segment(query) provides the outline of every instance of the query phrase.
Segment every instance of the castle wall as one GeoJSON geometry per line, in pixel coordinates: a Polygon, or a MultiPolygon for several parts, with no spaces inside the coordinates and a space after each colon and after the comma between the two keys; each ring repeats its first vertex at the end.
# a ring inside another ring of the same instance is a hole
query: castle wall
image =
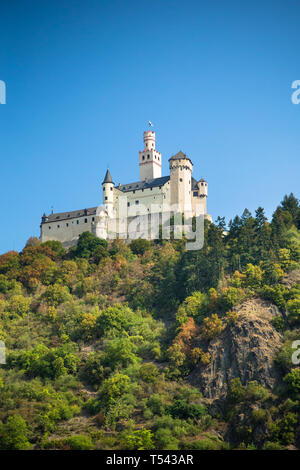
{"type": "Polygon", "coordinates": [[[139,209],[139,207],[145,206],[146,210],[150,213],[152,205],[157,205],[158,212],[162,211],[163,204],[170,204],[170,185],[169,181],[160,187],[148,188],[125,192],[115,189],[114,200],[114,205],[116,217],[119,217],[119,208],[120,198],[127,197],[127,209],[131,212],[139,209]]]}
{"type": "Polygon", "coordinates": [[[62,220],[55,222],[48,222],[41,224],[41,236],[40,238],[42,242],[50,240],[55,240],[59,241],[63,243],[70,242],[76,242],[80,234],[87,231],[92,231],[92,227],[95,220],[95,216],[84,216],[69,220],[62,220]]]}

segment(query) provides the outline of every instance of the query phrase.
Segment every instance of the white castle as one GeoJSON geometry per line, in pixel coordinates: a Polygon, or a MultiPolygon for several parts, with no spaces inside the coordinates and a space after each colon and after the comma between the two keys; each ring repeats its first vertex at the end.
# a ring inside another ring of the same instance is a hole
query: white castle
{"type": "Polygon", "coordinates": [[[207,203],[208,187],[207,183],[203,178],[198,181],[192,177],[193,165],[189,157],[180,151],[169,159],[170,175],[161,177],[162,155],[155,147],[155,131],[145,131],[143,136],[144,140],[144,150],[139,152],[140,181],[124,184],[115,185],[108,168],[102,183],[103,205],[76,211],[46,214],[42,215],[40,238],[42,242],[50,240],[58,240],[66,246],[72,246],[76,243],[80,234],[89,231],[103,238],[136,238],[140,236],[144,238],[151,238],[148,232],[138,232],[137,227],[133,221],[136,214],[142,214],[147,220],[155,215],[160,223],[164,213],[170,213],[170,206],[173,213],[184,213],[188,212],[193,216],[202,215],[211,221],[211,217],[207,213],[207,203]],[[124,209],[126,213],[124,218],[124,209]]]}

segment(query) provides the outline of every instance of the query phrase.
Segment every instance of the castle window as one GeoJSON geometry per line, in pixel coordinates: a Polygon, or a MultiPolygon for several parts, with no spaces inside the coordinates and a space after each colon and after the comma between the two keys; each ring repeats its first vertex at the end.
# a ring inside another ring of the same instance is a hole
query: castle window
{"type": "Polygon", "coordinates": [[[129,203],[128,201],[127,206],[130,207],[130,202],[129,203]]]}
{"type": "Polygon", "coordinates": [[[95,217],[92,217],[92,221],[94,222],[95,221],[95,217]]]}
{"type": "Polygon", "coordinates": [[[145,160],[145,156],[144,157],[143,155],[142,160],[145,160]]]}
{"type": "Polygon", "coordinates": [[[110,190],[112,191],[113,189],[111,186],[110,190]]]}
{"type": "Polygon", "coordinates": [[[105,187],[103,187],[103,191],[105,191],[105,187]]]}
{"type": "Polygon", "coordinates": [[[58,230],[60,227],[60,225],[57,225],[58,230]]]}
{"type": "Polygon", "coordinates": [[[138,205],[139,203],[138,199],[137,201],[136,199],[135,204],[138,205]]]}
{"type": "Polygon", "coordinates": [[[106,196],[105,199],[106,200],[109,198],[106,196]]]}
{"type": "Polygon", "coordinates": [[[135,190],[133,190],[133,194],[135,194],[135,190]]]}
{"type": "Polygon", "coordinates": [[[67,222],[66,224],[67,228],[69,225],[67,222]]]}
{"type": "Polygon", "coordinates": [[[75,221],[78,223],[76,224],[79,224],[79,220],[75,221]]]}
{"type": "Polygon", "coordinates": [[[147,158],[148,159],[150,159],[150,155],[148,153],[147,158]]]}
{"type": "Polygon", "coordinates": [[[49,226],[49,231],[51,228],[51,226],[49,226]]]}
{"type": "Polygon", "coordinates": [[[183,181],[181,177],[180,180],[181,183],[183,181]]]}
{"type": "Polygon", "coordinates": [[[85,217],[85,223],[89,222],[88,221],[87,217],[86,219],[85,217]]]}

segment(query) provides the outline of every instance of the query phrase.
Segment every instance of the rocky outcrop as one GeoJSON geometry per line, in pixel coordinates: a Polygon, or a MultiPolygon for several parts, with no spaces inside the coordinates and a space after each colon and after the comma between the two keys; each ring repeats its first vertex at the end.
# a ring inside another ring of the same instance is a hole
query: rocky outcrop
{"type": "MultiPolygon", "coordinates": [[[[216,338],[211,341],[206,349],[210,353],[211,359],[209,366],[204,367],[199,364],[189,376],[190,383],[200,389],[204,396],[213,400],[222,398],[226,395],[231,379],[239,377],[243,385],[254,380],[271,390],[279,379],[278,372],[274,364],[274,357],[282,343],[282,336],[275,330],[270,321],[275,316],[280,315],[278,308],[269,302],[258,299],[252,299],[245,302],[236,309],[238,313],[238,319],[233,325],[229,326],[216,338]]],[[[194,345],[204,349],[203,343],[199,339],[199,344],[194,345]]]]}
{"type": "Polygon", "coordinates": [[[290,288],[295,284],[299,284],[300,282],[300,270],[298,269],[296,269],[287,274],[282,280],[281,283],[285,285],[286,287],[290,288]]]}

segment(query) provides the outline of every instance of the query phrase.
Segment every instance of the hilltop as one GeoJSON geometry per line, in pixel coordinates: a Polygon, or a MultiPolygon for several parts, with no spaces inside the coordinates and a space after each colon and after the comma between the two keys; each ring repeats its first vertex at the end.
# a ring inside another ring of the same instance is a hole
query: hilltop
{"type": "Polygon", "coordinates": [[[203,249],[195,252],[185,251],[185,240],[156,241],[134,240],[129,245],[118,239],[109,243],[87,232],[81,234],[77,245],[66,251],[60,242],[29,239],[21,253],[11,251],[0,256],[0,338],[6,345],[7,362],[0,367],[0,449],[284,449],[300,448],[299,402],[300,394],[300,368],[292,360],[292,343],[300,337],[300,202],[292,195],[286,196],[268,222],[261,207],[253,215],[246,209],[241,217],[236,216],[226,227],[224,218],[218,217],[215,223],[205,222],[205,241],[203,249]]]}

